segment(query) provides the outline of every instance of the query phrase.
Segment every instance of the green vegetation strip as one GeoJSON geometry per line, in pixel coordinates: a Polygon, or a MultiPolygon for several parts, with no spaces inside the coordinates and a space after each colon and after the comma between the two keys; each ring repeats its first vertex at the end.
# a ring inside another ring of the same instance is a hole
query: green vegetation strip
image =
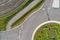
{"type": "Polygon", "coordinates": [[[6,30],[6,26],[10,19],[16,15],[17,13],[23,9],[33,1],[31,0],[25,0],[25,1],[22,5],[15,9],[10,11],[11,12],[6,12],[10,15],[5,16],[1,18],[0,19],[0,25],[1,23],[0,27],[0,31],[5,31],[6,30]]]}
{"type": "Polygon", "coordinates": [[[35,11],[39,9],[43,4],[45,0],[41,0],[36,6],[24,15],[18,20],[13,24],[12,24],[11,28],[13,28],[19,25],[24,22],[25,19],[31,14],[35,11]]]}
{"type": "Polygon", "coordinates": [[[34,40],[60,40],[60,24],[56,23],[48,23],[44,25],[39,28],[36,32],[34,36],[34,40]]]}

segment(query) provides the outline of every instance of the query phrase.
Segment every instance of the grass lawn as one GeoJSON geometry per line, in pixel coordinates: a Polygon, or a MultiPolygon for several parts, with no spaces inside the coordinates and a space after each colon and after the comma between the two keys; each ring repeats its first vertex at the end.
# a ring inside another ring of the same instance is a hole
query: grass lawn
{"type": "Polygon", "coordinates": [[[9,20],[13,17],[20,11],[23,9],[33,1],[31,0],[25,0],[23,4],[22,5],[17,7],[16,9],[9,11],[11,12],[6,12],[9,13],[4,15],[7,15],[1,18],[0,19],[0,25],[1,23],[0,27],[0,31],[5,31],[6,30],[6,26],[9,20]],[[8,16],[8,14],[9,14],[9,15],[8,16]]]}
{"type": "Polygon", "coordinates": [[[60,40],[60,24],[54,23],[49,23],[47,24],[46,24],[40,27],[36,32],[34,38],[34,40],[60,40]]]}
{"type": "Polygon", "coordinates": [[[19,25],[24,22],[25,19],[31,14],[35,11],[39,9],[41,7],[45,0],[43,0],[39,2],[34,8],[29,11],[18,20],[13,24],[12,24],[11,28],[13,28],[19,25]]]}
{"type": "MultiPolygon", "coordinates": [[[[33,1],[34,0],[25,0],[25,2],[20,6],[15,9],[10,11],[11,12],[6,12],[10,15],[8,15],[4,17],[0,18],[0,25],[1,23],[0,27],[0,31],[5,31],[6,30],[6,26],[9,20],[13,17],[20,11],[23,9],[33,1]]],[[[44,2],[44,0],[43,0],[40,2],[32,9],[24,15],[18,20],[13,24],[12,24],[11,28],[13,28],[19,25],[24,22],[25,19],[31,14],[35,11],[39,9],[42,5],[44,2]]]]}

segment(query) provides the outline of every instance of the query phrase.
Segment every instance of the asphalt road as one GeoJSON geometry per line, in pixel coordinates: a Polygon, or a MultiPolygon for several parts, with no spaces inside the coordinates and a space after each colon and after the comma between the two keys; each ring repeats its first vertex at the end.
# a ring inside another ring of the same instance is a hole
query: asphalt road
{"type": "Polygon", "coordinates": [[[38,25],[46,21],[48,21],[48,18],[46,8],[48,9],[48,13],[50,20],[55,20],[60,21],[60,9],[56,9],[52,8],[52,1],[54,0],[46,0],[44,5],[41,10],[38,11],[32,15],[31,14],[31,18],[30,16],[27,21],[23,24],[22,29],[20,31],[20,40],[31,40],[31,39],[33,32],[38,25]]]}
{"type": "Polygon", "coordinates": [[[20,40],[31,40],[32,34],[36,27],[40,24],[46,21],[48,21],[48,17],[46,13],[45,6],[49,7],[50,9],[50,5],[49,4],[51,0],[46,0],[46,1],[43,8],[32,15],[23,25],[23,27],[20,34],[21,38],[20,36],[20,40]]]}
{"type": "Polygon", "coordinates": [[[35,13],[33,13],[35,14],[31,16],[23,25],[23,27],[20,34],[21,38],[20,36],[20,40],[31,40],[32,34],[36,27],[40,24],[46,21],[48,21],[48,15],[47,17],[46,6],[48,10],[48,14],[51,21],[52,20],[60,21],[60,9],[56,9],[52,8],[52,4],[53,0],[46,0],[44,5],[43,8],[35,13]]]}
{"type": "MultiPolygon", "coordinates": [[[[60,8],[53,8],[52,5],[53,0],[48,0],[50,1],[50,5],[47,1],[45,6],[48,5],[47,9],[48,7],[48,12],[50,20],[60,21],[60,8]]],[[[60,3],[59,4],[60,6],[60,3]]]]}
{"type": "Polygon", "coordinates": [[[21,31],[21,36],[20,34],[21,38],[20,40],[31,40],[32,34],[35,28],[40,24],[45,21],[47,21],[47,14],[46,16],[45,11],[37,11],[39,12],[37,12],[28,19],[23,25],[23,27],[21,31]],[[43,12],[43,14],[41,13],[43,12]]]}
{"type": "Polygon", "coordinates": [[[51,8],[49,12],[49,16],[51,20],[53,20],[60,21],[60,8],[58,9],[51,8]]]}

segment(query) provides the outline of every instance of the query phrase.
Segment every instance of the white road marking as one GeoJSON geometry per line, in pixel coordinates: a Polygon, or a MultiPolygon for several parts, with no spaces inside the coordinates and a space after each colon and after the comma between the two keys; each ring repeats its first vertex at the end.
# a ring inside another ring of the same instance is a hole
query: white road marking
{"type": "Polygon", "coordinates": [[[52,7],[55,8],[59,8],[59,0],[53,0],[53,2],[52,7]]]}

